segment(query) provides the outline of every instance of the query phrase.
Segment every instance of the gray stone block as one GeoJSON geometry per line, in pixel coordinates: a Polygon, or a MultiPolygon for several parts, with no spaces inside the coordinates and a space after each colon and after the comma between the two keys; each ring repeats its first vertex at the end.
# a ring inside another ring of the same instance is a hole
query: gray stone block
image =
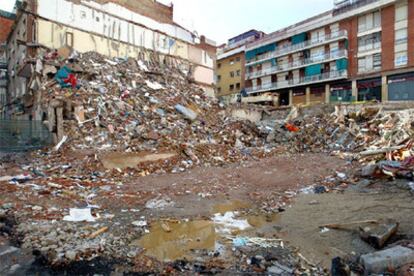
{"type": "Polygon", "coordinates": [[[371,275],[373,274],[387,272],[387,270],[391,268],[394,269],[404,266],[405,264],[414,263],[414,250],[409,248],[400,246],[397,246],[392,248],[385,250],[372,253],[361,256],[361,263],[365,269],[365,275],[371,275]]]}

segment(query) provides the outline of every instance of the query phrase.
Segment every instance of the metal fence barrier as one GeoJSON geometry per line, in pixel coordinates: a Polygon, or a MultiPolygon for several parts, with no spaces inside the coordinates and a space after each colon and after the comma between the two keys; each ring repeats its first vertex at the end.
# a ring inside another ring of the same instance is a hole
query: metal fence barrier
{"type": "Polygon", "coordinates": [[[17,152],[34,150],[39,149],[52,144],[53,140],[52,134],[48,130],[44,124],[40,121],[9,120],[0,120],[0,152],[17,152]]]}

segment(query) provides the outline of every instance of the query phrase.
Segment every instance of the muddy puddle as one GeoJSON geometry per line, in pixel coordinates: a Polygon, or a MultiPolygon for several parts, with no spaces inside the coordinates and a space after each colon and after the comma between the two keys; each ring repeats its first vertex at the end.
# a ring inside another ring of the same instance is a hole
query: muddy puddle
{"type": "Polygon", "coordinates": [[[138,165],[145,162],[152,162],[169,159],[177,155],[174,153],[158,153],[160,154],[152,153],[110,153],[101,157],[101,161],[103,165],[106,169],[119,169],[134,168],[138,165]]]}
{"type": "Polygon", "coordinates": [[[190,251],[206,249],[204,250],[214,251],[215,249],[217,237],[214,224],[212,221],[204,220],[194,220],[196,221],[182,222],[157,222],[152,225],[151,224],[150,233],[144,236],[139,240],[134,243],[146,249],[145,255],[157,258],[158,260],[171,261],[181,258],[191,259],[190,251]]]}
{"type": "Polygon", "coordinates": [[[255,236],[257,230],[271,226],[278,218],[278,214],[269,215],[260,213],[252,214],[243,214],[237,211],[251,206],[251,204],[239,201],[229,202],[215,205],[212,209],[211,220],[190,220],[186,221],[164,220],[156,221],[150,225],[149,233],[132,243],[145,249],[145,255],[153,257],[161,261],[173,261],[184,258],[191,260],[199,254],[192,254],[196,251],[203,250],[207,252],[219,252],[222,257],[232,248],[232,238],[239,236],[255,236]]]}

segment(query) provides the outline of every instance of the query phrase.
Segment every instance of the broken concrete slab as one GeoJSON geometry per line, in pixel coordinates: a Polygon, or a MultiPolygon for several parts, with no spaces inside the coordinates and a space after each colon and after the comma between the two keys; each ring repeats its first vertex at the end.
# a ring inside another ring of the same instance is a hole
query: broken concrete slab
{"type": "Polygon", "coordinates": [[[396,269],[410,263],[414,263],[414,251],[413,249],[401,246],[397,246],[392,248],[361,256],[360,261],[365,269],[365,275],[370,275],[375,274],[384,273],[392,269],[396,269]]]}
{"type": "Polygon", "coordinates": [[[389,221],[388,222],[377,225],[360,228],[360,235],[361,239],[365,241],[375,248],[380,249],[384,247],[386,243],[391,237],[397,233],[399,225],[399,222],[389,221]]]}

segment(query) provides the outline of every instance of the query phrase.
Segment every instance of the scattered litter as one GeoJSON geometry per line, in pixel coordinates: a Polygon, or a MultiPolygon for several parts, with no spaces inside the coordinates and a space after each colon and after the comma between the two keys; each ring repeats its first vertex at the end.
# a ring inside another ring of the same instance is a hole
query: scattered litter
{"type": "Polygon", "coordinates": [[[145,205],[146,208],[149,209],[163,209],[167,207],[171,207],[174,206],[175,203],[168,198],[154,198],[156,199],[149,200],[145,205]]]}
{"type": "Polygon", "coordinates": [[[85,221],[89,222],[93,222],[97,219],[96,218],[92,216],[90,208],[82,208],[84,209],[76,208],[71,208],[69,211],[69,215],[65,216],[64,216],[63,220],[66,221],[77,222],[81,222],[85,221]]]}
{"type": "Polygon", "coordinates": [[[134,221],[133,220],[132,225],[139,227],[143,227],[147,226],[147,221],[145,220],[136,220],[138,221],[134,221]]]}
{"type": "Polygon", "coordinates": [[[64,135],[60,142],[56,145],[54,149],[56,150],[54,151],[58,151],[63,144],[67,141],[68,137],[68,136],[65,135],[65,137],[64,135]]]}
{"type": "Polygon", "coordinates": [[[230,233],[234,230],[236,229],[241,230],[245,230],[251,227],[252,226],[248,223],[247,219],[235,219],[238,214],[237,212],[227,212],[223,214],[218,213],[214,215],[212,221],[216,224],[217,228],[218,231],[222,233],[230,233]]]}

